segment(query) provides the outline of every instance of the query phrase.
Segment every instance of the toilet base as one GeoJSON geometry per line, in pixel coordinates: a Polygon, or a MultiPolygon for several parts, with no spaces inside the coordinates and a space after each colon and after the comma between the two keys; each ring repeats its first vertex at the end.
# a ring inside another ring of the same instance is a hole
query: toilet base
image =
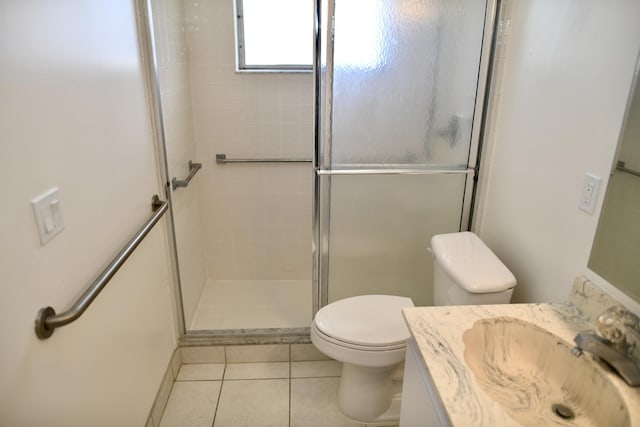
{"type": "Polygon", "coordinates": [[[343,413],[354,421],[371,424],[380,423],[390,423],[399,421],[400,413],[400,405],[404,364],[400,363],[389,367],[375,368],[365,367],[344,363],[342,373],[338,395],[338,406],[343,413]]]}
{"type": "Polygon", "coordinates": [[[391,405],[386,412],[381,415],[374,420],[364,423],[354,420],[352,420],[361,423],[369,427],[385,427],[398,426],[399,424],[401,408],[401,393],[400,393],[392,399],[391,405]]]}

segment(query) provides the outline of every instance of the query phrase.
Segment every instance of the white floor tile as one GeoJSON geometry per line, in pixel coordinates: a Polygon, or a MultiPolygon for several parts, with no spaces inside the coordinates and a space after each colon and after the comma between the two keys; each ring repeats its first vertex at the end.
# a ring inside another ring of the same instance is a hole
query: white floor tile
{"type": "Polygon", "coordinates": [[[226,346],[225,348],[226,360],[228,364],[239,363],[268,362],[288,362],[290,357],[289,352],[289,345],[285,344],[273,344],[271,345],[248,345],[226,346]]]}
{"type": "Polygon", "coordinates": [[[332,360],[328,361],[317,361],[295,362],[291,362],[291,378],[320,377],[341,377],[342,363],[332,360]]]}
{"type": "Polygon", "coordinates": [[[289,370],[290,368],[288,362],[270,362],[266,363],[244,363],[228,364],[226,370],[224,378],[226,380],[243,379],[288,379],[290,374],[289,370]]]}
{"type": "Polygon", "coordinates": [[[225,381],[221,391],[220,400],[213,427],[289,427],[289,379],[273,379],[271,380],[243,380],[225,381]]]}
{"type": "Polygon", "coordinates": [[[182,364],[202,364],[225,363],[225,351],[224,346],[186,346],[184,347],[180,347],[181,357],[182,364]]]}
{"type": "Polygon", "coordinates": [[[305,378],[303,379],[291,379],[291,427],[362,427],[363,425],[352,421],[342,414],[338,408],[336,399],[338,390],[339,378],[305,378]]]}
{"type": "Polygon", "coordinates": [[[366,427],[399,427],[399,422],[395,422],[397,423],[387,423],[371,424],[367,424],[366,427]]]}
{"type": "Polygon", "coordinates": [[[221,381],[195,381],[191,382],[175,382],[161,420],[160,427],[209,427],[212,425],[216,410],[216,406],[221,386],[221,381]]]}
{"type": "Polygon", "coordinates": [[[191,381],[214,380],[222,380],[225,369],[225,364],[183,364],[180,369],[177,376],[176,381],[191,381]]]}
{"type": "Polygon", "coordinates": [[[321,352],[312,344],[291,344],[291,361],[307,361],[328,360],[332,359],[328,356],[327,356],[321,352]]]}

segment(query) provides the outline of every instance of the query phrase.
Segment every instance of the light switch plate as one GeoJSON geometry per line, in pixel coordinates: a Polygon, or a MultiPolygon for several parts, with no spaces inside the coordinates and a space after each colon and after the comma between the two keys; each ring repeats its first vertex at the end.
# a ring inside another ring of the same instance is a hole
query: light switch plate
{"type": "Polygon", "coordinates": [[[55,187],[36,197],[31,200],[33,210],[40,237],[41,246],[43,246],[64,229],[64,224],[60,197],[58,188],[55,187]]]}

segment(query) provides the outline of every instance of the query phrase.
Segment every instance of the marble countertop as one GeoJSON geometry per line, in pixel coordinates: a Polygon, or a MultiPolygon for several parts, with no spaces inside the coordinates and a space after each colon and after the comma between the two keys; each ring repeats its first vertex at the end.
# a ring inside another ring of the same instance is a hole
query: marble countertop
{"type": "MultiPolygon", "coordinates": [[[[453,426],[482,426],[493,427],[522,425],[513,418],[481,388],[473,373],[465,363],[464,354],[465,347],[462,336],[465,331],[473,327],[474,323],[481,319],[501,317],[517,318],[534,324],[560,337],[571,347],[576,333],[593,328],[588,319],[582,315],[579,309],[570,304],[510,304],[504,305],[431,307],[403,308],[403,314],[412,335],[418,345],[419,351],[437,389],[446,412],[453,426]]],[[[640,389],[630,387],[612,372],[606,372],[627,405],[630,416],[630,426],[640,426],[640,389]]],[[[570,422],[559,421],[559,425],[576,425],[570,422]]]]}

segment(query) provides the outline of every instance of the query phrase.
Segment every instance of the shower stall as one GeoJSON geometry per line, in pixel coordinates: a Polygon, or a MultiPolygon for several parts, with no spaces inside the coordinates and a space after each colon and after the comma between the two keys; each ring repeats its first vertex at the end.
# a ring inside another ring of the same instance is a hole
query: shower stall
{"type": "Polygon", "coordinates": [[[177,297],[184,340],[195,339],[212,343],[294,342],[308,339],[308,327],[317,308],[337,299],[364,294],[395,294],[411,297],[416,305],[431,305],[431,257],[428,250],[431,235],[468,229],[477,167],[485,88],[496,10],[496,1],[441,0],[317,0],[309,20],[309,43],[314,45],[313,71],[248,72],[238,69],[238,24],[242,0],[148,0],[149,44],[153,66],[156,133],[161,144],[173,229],[170,237],[176,250],[177,297]]]}
{"type": "Polygon", "coordinates": [[[335,22],[332,28],[320,26],[321,46],[317,59],[318,67],[319,131],[316,136],[316,192],[318,202],[315,241],[319,251],[318,305],[351,296],[365,294],[391,294],[411,297],[416,305],[432,305],[432,261],[427,249],[434,234],[458,231],[468,226],[479,134],[480,114],[478,88],[485,21],[493,16],[484,2],[472,1],[431,0],[411,1],[381,0],[377,1],[337,0],[323,3],[320,22],[335,22]]]}

